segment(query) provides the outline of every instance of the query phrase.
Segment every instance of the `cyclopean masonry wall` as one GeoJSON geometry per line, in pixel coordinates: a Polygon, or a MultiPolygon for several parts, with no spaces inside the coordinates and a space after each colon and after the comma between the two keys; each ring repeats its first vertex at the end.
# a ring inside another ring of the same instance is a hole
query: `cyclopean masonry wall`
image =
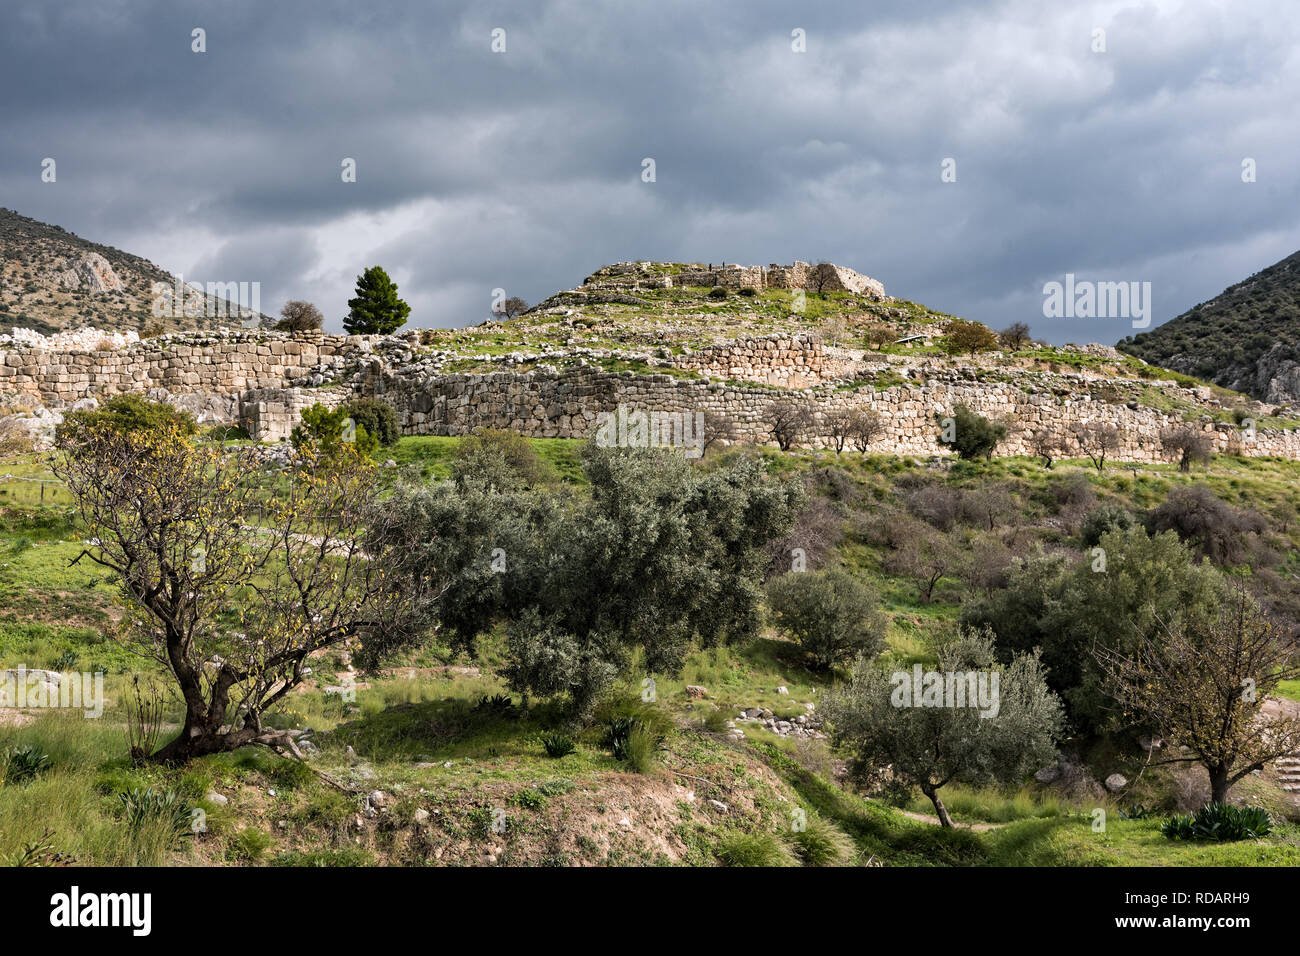
{"type": "MultiPolygon", "coordinates": [[[[398,409],[406,434],[462,435],[478,427],[509,429],[531,437],[589,438],[594,435],[600,413],[615,411],[619,405],[648,412],[712,411],[732,420],[738,442],[762,444],[771,441],[764,415],[769,404],[793,393],[762,387],[676,378],[667,374],[640,375],[585,369],[562,373],[537,372],[448,375],[417,382],[388,381],[380,394],[398,409]]],[[[1055,428],[1073,447],[1064,457],[1082,456],[1073,436],[1086,421],[1112,423],[1121,431],[1121,449],[1109,456],[1113,460],[1148,462],[1168,460],[1161,450],[1160,431],[1182,421],[1151,409],[1101,401],[1076,392],[1063,399],[1047,388],[1031,394],[1014,385],[938,381],[914,386],[896,386],[879,391],[844,391],[822,388],[799,392],[815,404],[817,423],[808,446],[833,447],[825,426],[826,414],[837,409],[868,408],[885,419],[884,435],[869,449],[874,452],[924,456],[950,453],[935,442],[940,428],[936,417],[948,414],[960,403],[983,415],[1009,423],[1011,434],[997,449],[999,455],[1031,455],[1027,438],[1034,429],[1055,428]]],[[[1300,431],[1257,430],[1252,436],[1230,425],[1206,423],[1201,426],[1214,434],[1216,450],[1254,457],[1300,458],[1300,431]]]]}
{"type": "MultiPolygon", "coordinates": [[[[904,373],[930,377],[876,391],[840,377],[852,364],[838,352],[828,353],[815,338],[788,335],[744,340],[671,358],[682,369],[674,375],[605,371],[597,365],[474,374],[441,372],[440,364],[456,355],[418,350],[415,336],[371,337],[314,334],[297,335],[245,330],[160,337],[117,349],[62,351],[22,346],[0,350],[0,410],[37,409],[46,435],[59,414],[131,390],[192,410],[203,423],[241,423],[255,439],[284,440],[304,409],[317,401],[331,407],[356,395],[375,395],[395,405],[405,434],[463,434],[478,426],[506,428],[534,437],[592,437],[599,414],[624,405],[649,412],[713,411],[734,421],[738,441],[770,442],[764,411],[776,398],[797,395],[813,402],[819,423],[808,444],[829,447],[825,415],[836,408],[867,407],[886,420],[885,432],[871,451],[908,455],[948,454],[937,443],[937,415],[949,414],[958,402],[1011,426],[1011,435],[997,450],[999,454],[1028,454],[1027,433],[1048,426],[1069,439],[1084,421],[1105,421],[1120,428],[1122,445],[1112,460],[1161,461],[1160,431],[1183,420],[1140,405],[1137,398],[1152,383],[1000,368],[998,381],[975,381],[970,370],[902,366],[904,373]],[[729,381],[682,376],[703,370],[729,381]],[[760,383],[813,387],[793,391],[760,383]]],[[[1218,451],[1300,459],[1300,431],[1259,430],[1253,434],[1205,419],[1201,427],[1214,432],[1218,451]]],[[[1205,397],[1168,381],[1158,386],[1185,404],[1205,397]]],[[[548,362],[548,357],[523,356],[510,362],[548,362]]],[[[590,354],[558,354],[573,362],[585,362],[590,354]]]]}
{"type": "Polygon", "coordinates": [[[724,378],[754,381],[790,388],[804,388],[832,379],[841,377],[849,371],[849,362],[832,360],[816,337],[800,335],[790,336],[773,335],[761,338],[743,338],[731,343],[705,347],[672,360],[677,367],[724,378]]]}
{"type": "Polygon", "coordinates": [[[678,287],[719,287],[732,290],[749,289],[776,289],[824,292],[840,291],[863,295],[874,300],[885,298],[884,287],[879,281],[847,268],[828,263],[811,264],[797,261],[788,266],[773,263],[767,267],[726,264],[705,267],[698,265],[673,273],[665,273],[649,262],[625,262],[607,266],[588,276],[583,285],[583,289],[654,289],[678,287]]]}

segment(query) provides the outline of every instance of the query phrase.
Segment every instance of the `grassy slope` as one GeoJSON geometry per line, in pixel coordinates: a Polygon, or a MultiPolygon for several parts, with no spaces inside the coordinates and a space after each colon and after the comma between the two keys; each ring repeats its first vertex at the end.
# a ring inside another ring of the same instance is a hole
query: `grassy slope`
{"type": "MultiPolygon", "coordinates": [[[[748,648],[696,651],[678,677],[657,676],[661,707],[679,727],[648,774],[631,773],[606,750],[596,728],[578,737],[576,753],[553,761],[539,742],[557,718],[544,706],[511,717],[475,708],[481,695],[499,693],[500,641],[485,640],[476,660],[457,659],[436,646],[414,652],[401,667],[362,683],[354,707],[309,686],[274,719],[283,726],[313,726],[322,752],[314,766],[362,791],[378,787],[393,798],[386,812],[370,819],[358,797],[344,795],[294,764],[255,750],[201,760],[182,770],[134,769],[126,764],[122,706],[128,673],[144,667],[106,638],[115,615],[113,585],[87,562],[68,567],[83,545],[62,508],[31,506],[0,505],[0,666],[106,668],[111,708],[103,721],[50,713],[23,727],[0,726],[0,747],[32,742],[51,754],[54,768],[30,784],[0,786],[0,857],[14,854],[49,826],[53,845],[83,862],[128,865],[169,862],[362,864],[371,862],[713,864],[728,834],[751,831],[785,835],[795,805],[832,823],[852,839],[856,863],[1001,865],[1122,864],[1295,865],[1300,862],[1300,831],[1287,824],[1263,842],[1214,846],[1174,844],[1159,835],[1156,820],[1125,821],[1108,801],[1106,832],[1092,832],[1092,806],[1070,806],[1030,785],[1011,793],[954,788],[948,799],[957,820],[1006,824],[986,832],[946,832],[838,788],[828,753],[749,725],[746,746],[738,747],[704,724],[715,704],[728,716],[745,706],[762,706],[788,717],[817,699],[826,681],[804,669],[783,640],[765,639],[748,648]],[[170,847],[160,827],[123,828],[119,793],[146,785],[176,788],[207,813],[207,831],[170,847]],[[713,701],[687,701],[686,683],[707,685],[713,701]],[[506,833],[491,831],[492,809],[506,810],[506,833]],[[212,788],[231,799],[226,807],[203,801],[212,788]],[[728,804],[727,814],[712,808],[710,798],[728,804]],[[419,809],[430,813],[428,823],[414,824],[419,809]]],[[[838,558],[874,578],[886,598],[892,649],[902,660],[927,659],[926,637],[956,617],[955,587],[941,588],[936,604],[921,604],[911,583],[882,574],[874,549],[849,537],[838,558]]],[[[1266,510],[1294,495],[1297,463],[1221,460],[1196,477],[1230,500],[1266,510]]],[[[818,453],[770,454],[774,469],[794,472],[836,460],[866,496],[883,497],[912,467],[898,460],[818,453]]],[[[1187,478],[1169,466],[1087,473],[1099,496],[1146,508],[1187,478]]],[[[1031,461],[1005,459],[954,467],[947,480],[966,485],[991,479],[1020,481],[1026,502],[1034,502],[1052,477],[1031,461]]],[[[404,439],[393,457],[433,477],[446,477],[455,438],[404,439]]],[[[577,480],[577,442],[535,441],[539,452],[568,480],[577,480]]],[[[317,669],[322,683],[335,681],[341,660],[323,660],[317,669]]],[[[36,473],[40,466],[28,460],[0,471],[36,473]]],[[[634,696],[640,674],[632,674],[622,694],[634,696]]]]}

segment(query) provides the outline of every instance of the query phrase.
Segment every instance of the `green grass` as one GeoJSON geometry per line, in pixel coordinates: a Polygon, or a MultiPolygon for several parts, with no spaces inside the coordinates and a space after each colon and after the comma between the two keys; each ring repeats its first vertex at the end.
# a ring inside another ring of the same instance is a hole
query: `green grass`
{"type": "MultiPolygon", "coordinates": [[[[412,466],[426,479],[445,480],[452,476],[452,466],[461,438],[452,436],[410,436],[401,438],[397,445],[387,450],[387,454],[400,466],[412,466]]],[[[562,480],[575,484],[585,484],[579,456],[583,441],[575,439],[536,439],[527,439],[540,458],[552,467],[562,480]]]]}
{"type": "MultiPolygon", "coordinates": [[[[991,788],[972,788],[957,784],[949,784],[940,791],[940,796],[955,822],[969,822],[1004,823],[1024,819],[1055,817],[1070,812],[1056,793],[1024,787],[1014,791],[991,788]]],[[[932,816],[935,810],[929,800],[918,794],[907,806],[910,811],[932,816]]]]}

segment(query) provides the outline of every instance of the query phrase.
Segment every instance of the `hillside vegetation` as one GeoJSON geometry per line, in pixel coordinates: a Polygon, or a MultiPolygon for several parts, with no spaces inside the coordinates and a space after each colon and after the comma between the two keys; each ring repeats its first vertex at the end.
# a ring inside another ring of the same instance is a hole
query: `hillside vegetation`
{"type": "MultiPolygon", "coordinates": [[[[357,671],[351,647],[316,656],[312,674],[269,717],[274,726],[300,732],[306,764],[251,747],[174,766],[134,765],[125,753],[134,679],[162,682],[162,673],[120,646],[121,607],[113,577],[78,556],[86,543],[46,455],[7,459],[0,488],[0,599],[12,613],[0,626],[0,666],[104,671],[110,707],[101,721],[64,713],[0,711],[0,748],[30,746],[48,755],[50,766],[28,781],[0,784],[0,858],[66,856],[100,864],[470,865],[1295,865],[1300,862],[1300,807],[1270,769],[1234,787],[1232,800],[1267,807],[1276,824],[1266,838],[1224,844],[1170,841],[1158,829],[1165,814],[1199,805],[1205,794],[1204,771],[1152,766],[1135,733],[1072,726],[1060,745],[1066,773],[1049,784],[1027,777],[1006,786],[952,786],[947,800],[958,829],[939,828],[919,796],[855,790],[817,720],[827,692],[849,672],[815,665],[788,633],[768,624],[754,641],[688,647],[680,670],[657,670],[635,654],[587,723],[573,725],[560,702],[522,695],[508,688],[509,635],[494,625],[469,649],[440,637],[357,671]],[[175,800],[181,811],[133,810],[148,789],[175,800]],[[648,730],[649,747],[630,749],[619,734],[630,722],[648,730]],[[1114,772],[1129,782],[1114,794],[1098,782],[1114,772]],[[654,678],[654,701],[644,701],[646,678],[654,678]]],[[[1083,462],[979,461],[932,467],[886,457],[757,451],[772,479],[799,483],[807,496],[788,538],[771,543],[768,577],[785,575],[797,546],[811,570],[840,568],[874,591],[886,642],[883,659],[902,667],[932,663],[965,614],[1015,584],[1017,562],[1053,553],[1069,565],[1087,562],[1097,537],[1121,526],[1157,528],[1177,492],[1204,488],[1222,507],[1218,523],[1174,527],[1170,543],[1256,585],[1279,617],[1295,620],[1298,463],[1221,458],[1187,475],[1171,464],[1096,471],[1083,462]]],[[[464,439],[402,438],[387,482],[449,480],[466,466],[464,439]]],[[[589,487],[578,442],[531,441],[530,483],[584,497],[589,487]]],[[[712,453],[698,468],[711,473],[755,452],[712,453]]],[[[180,718],[175,699],[165,706],[163,734],[180,718]]]]}
{"type": "Polygon", "coordinates": [[[1299,398],[1291,372],[1300,355],[1300,252],[1297,252],[1152,330],[1131,336],[1118,344],[1119,348],[1148,362],[1201,378],[1263,400],[1293,402],[1299,398]]]}

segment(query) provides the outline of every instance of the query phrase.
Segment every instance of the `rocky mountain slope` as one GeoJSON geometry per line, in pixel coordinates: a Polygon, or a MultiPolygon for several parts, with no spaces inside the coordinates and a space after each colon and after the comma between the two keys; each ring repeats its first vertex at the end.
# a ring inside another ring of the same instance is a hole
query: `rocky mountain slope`
{"type": "Polygon", "coordinates": [[[1193,375],[1271,403],[1288,404],[1300,401],[1300,252],[1297,252],[1159,327],[1124,340],[1118,348],[1152,363],[1193,375]]]}
{"type": "Polygon", "coordinates": [[[46,335],[66,330],[93,328],[108,331],[143,331],[160,325],[167,330],[213,329],[221,325],[238,325],[265,317],[239,309],[227,297],[194,290],[184,292],[191,314],[153,315],[157,288],[175,289],[175,278],[146,259],[80,237],[59,227],[22,216],[11,210],[0,207],[0,334],[16,329],[30,329],[46,335]]]}

